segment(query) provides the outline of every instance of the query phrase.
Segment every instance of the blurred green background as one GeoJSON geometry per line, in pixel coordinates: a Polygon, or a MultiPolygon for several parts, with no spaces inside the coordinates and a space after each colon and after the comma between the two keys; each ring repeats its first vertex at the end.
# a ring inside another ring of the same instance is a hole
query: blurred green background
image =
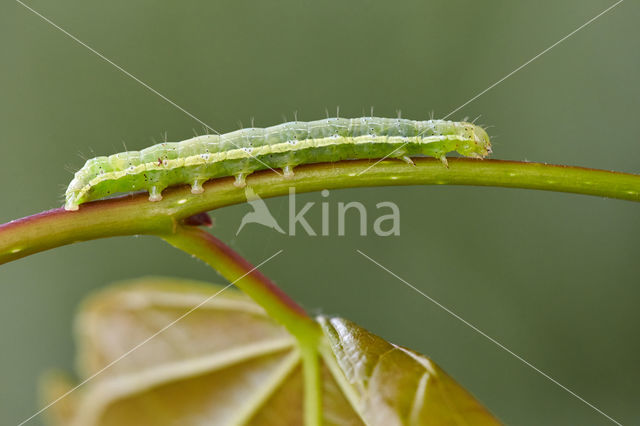
{"type": "MultiPolygon", "coordinates": [[[[297,202],[316,201],[308,220],[319,230],[321,200],[332,204],[333,237],[285,236],[257,225],[248,225],[237,237],[235,233],[248,205],[240,205],[214,212],[214,233],[255,264],[282,248],[285,253],[263,267],[265,272],[311,312],[343,315],[389,340],[429,355],[508,424],[611,424],[602,416],[356,253],[362,250],[622,423],[640,425],[640,316],[639,303],[640,205],[629,202],[574,195],[507,189],[460,187],[395,187],[333,191],[326,200],[317,193],[300,196],[297,202]],[[356,220],[348,223],[346,237],[335,236],[337,202],[360,201],[377,217],[375,203],[392,200],[401,208],[401,237],[359,236],[356,220]]],[[[339,105],[342,116],[360,116],[374,106],[376,115],[425,119],[431,112],[442,117],[613,3],[604,0],[523,2],[491,1],[181,1],[34,1],[28,4],[221,132],[251,125],[268,126],[294,117],[304,120],[320,119],[339,105]]],[[[147,147],[167,134],[171,142],[188,138],[202,126],[18,4],[9,0],[0,5],[0,156],[1,222],[60,206],[64,188],[85,157],[108,154],[147,147]]],[[[479,116],[494,137],[494,158],[568,164],[640,173],[640,137],[636,127],[640,113],[638,2],[625,2],[451,117],[479,116]]],[[[220,278],[203,264],[151,237],[130,237],[82,243],[31,256],[0,268],[0,424],[16,424],[37,411],[36,380],[47,368],[73,368],[72,317],[79,301],[94,290],[116,280],[152,274],[179,276],[221,282],[220,278]]],[[[289,218],[286,197],[266,201],[283,227],[289,218]]]]}

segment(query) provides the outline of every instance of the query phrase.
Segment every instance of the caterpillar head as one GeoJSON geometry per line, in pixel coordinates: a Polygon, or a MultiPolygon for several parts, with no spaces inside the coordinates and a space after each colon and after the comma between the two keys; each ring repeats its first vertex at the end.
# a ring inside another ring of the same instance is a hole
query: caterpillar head
{"type": "Polygon", "coordinates": [[[490,154],[492,151],[490,139],[486,131],[481,127],[471,123],[464,122],[460,124],[463,126],[463,135],[465,139],[470,141],[462,147],[459,151],[462,155],[479,158],[483,158],[490,154]]]}

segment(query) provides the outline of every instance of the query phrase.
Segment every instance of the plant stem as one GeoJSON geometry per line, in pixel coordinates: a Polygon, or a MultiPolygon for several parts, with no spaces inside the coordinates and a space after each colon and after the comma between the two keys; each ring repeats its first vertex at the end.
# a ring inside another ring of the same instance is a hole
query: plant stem
{"type": "Polygon", "coordinates": [[[318,339],[313,347],[309,346],[301,346],[301,353],[303,370],[304,394],[304,421],[305,426],[320,426],[322,423],[322,384],[319,365],[318,339]]]}
{"type": "Polygon", "coordinates": [[[296,338],[301,353],[304,382],[304,409],[306,426],[321,426],[321,387],[319,373],[317,346],[322,333],[319,326],[302,308],[256,268],[214,236],[198,228],[179,224],[171,233],[160,236],[173,246],[201,259],[249,296],[264,309],[271,318],[280,323],[296,338]]]}
{"type": "MultiPolygon", "coordinates": [[[[565,166],[492,160],[449,159],[450,168],[444,168],[437,159],[417,158],[413,167],[396,160],[384,160],[364,173],[358,175],[373,163],[361,160],[298,166],[292,179],[285,179],[271,171],[258,172],[248,178],[248,185],[262,198],[287,195],[290,187],[295,187],[297,193],[340,188],[394,185],[428,185],[433,184],[491,186],[534,189],[585,194],[640,202],[640,175],[565,166]]],[[[169,233],[184,220],[202,212],[246,201],[245,191],[233,186],[233,178],[222,178],[206,182],[204,194],[191,194],[188,186],[169,188],[163,192],[163,201],[148,202],[147,195],[143,193],[83,204],[79,211],[71,212],[55,209],[8,223],[0,226],[0,264],[48,249],[76,242],[114,236],[169,233]]]]}
{"type": "Polygon", "coordinates": [[[178,225],[174,232],[158,235],[173,246],[202,260],[253,299],[257,303],[264,308],[269,316],[286,327],[293,336],[302,341],[318,335],[320,331],[318,326],[299,305],[256,268],[217,238],[207,232],[197,228],[178,225]]]}

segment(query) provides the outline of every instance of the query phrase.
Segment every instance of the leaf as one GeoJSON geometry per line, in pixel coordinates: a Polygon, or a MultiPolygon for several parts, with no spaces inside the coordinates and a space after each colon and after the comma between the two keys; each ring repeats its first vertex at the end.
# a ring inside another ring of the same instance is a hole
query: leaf
{"type": "MultiPolygon", "coordinates": [[[[197,282],[165,278],[144,278],[112,286],[87,299],[76,318],[76,336],[78,344],[78,372],[81,381],[91,379],[46,410],[52,425],[102,426],[119,425],[301,425],[303,421],[303,380],[300,355],[296,342],[284,328],[272,321],[258,305],[236,290],[228,289],[210,298],[224,288],[197,282]]],[[[320,317],[319,322],[326,337],[320,345],[323,425],[429,425],[500,424],[476,400],[426,357],[394,345],[343,319],[320,317]]],[[[76,386],[68,377],[56,372],[43,378],[42,395],[44,404],[54,401],[76,386]]]]}
{"type": "Polygon", "coordinates": [[[353,390],[359,411],[366,424],[388,425],[491,425],[500,423],[465,390],[427,357],[388,342],[347,320],[339,318],[319,318],[341,371],[353,390]]]}

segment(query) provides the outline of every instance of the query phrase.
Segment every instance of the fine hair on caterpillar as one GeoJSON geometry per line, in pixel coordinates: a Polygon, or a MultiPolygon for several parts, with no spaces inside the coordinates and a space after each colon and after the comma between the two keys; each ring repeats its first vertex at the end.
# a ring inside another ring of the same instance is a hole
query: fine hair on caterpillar
{"type": "Polygon", "coordinates": [[[246,177],[255,171],[267,169],[282,169],[283,179],[292,176],[297,165],[356,159],[398,158],[411,163],[411,156],[431,156],[439,159],[446,165],[446,153],[455,152],[468,157],[483,158],[491,152],[491,144],[485,129],[472,123],[437,120],[417,121],[399,118],[360,117],[351,119],[334,117],[310,122],[293,121],[265,128],[246,128],[228,133],[203,135],[179,142],[163,142],[139,151],[127,151],[112,155],[89,159],[74,176],[65,193],[65,210],[77,210],[82,203],[120,193],[148,190],[150,201],[160,201],[162,191],[167,187],[180,184],[190,184],[193,193],[203,193],[203,183],[212,178],[235,176],[235,186],[244,187],[246,177]]]}

